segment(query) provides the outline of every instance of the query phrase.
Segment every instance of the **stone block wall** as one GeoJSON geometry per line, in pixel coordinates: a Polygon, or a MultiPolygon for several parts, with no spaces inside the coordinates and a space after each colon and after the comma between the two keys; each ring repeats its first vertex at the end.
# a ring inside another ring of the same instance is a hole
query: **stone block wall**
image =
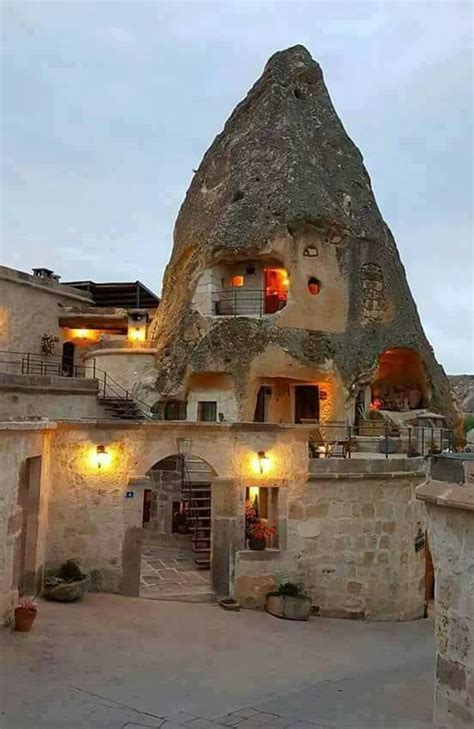
{"type": "Polygon", "coordinates": [[[425,610],[424,586],[425,560],[424,550],[415,550],[415,539],[425,528],[424,508],[415,500],[414,492],[422,477],[422,472],[411,471],[385,472],[387,466],[382,462],[381,473],[327,474],[288,484],[287,549],[251,557],[243,552],[237,555],[235,579],[236,596],[250,607],[262,607],[266,593],[279,580],[291,579],[302,582],[311,595],[315,611],[322,616],[375,620],[409,620],[423,617],[425,610]]]}
{"type": "Polygon", "coordinates": [[[0,620],[8,620],[12,615],[18,596],[18,588],[24,577],[28,578],[25,583],[26,592],[31,596],[35,591],[43,570],[48,516],[49,482],[49,461],[50,425],[38,423],[5,423],[0,425],[0,620]],[[38,458],[42,459],[39,465],[39,480],[35,497],[34,509],[28,513],[28,491],[26,482],[27,474],[27,459],[38,458]],[[22,487],[24,496],[20,496],[22,487]]]}
{"type": "Polygon", "coordinates": [[[435,570],[436,641],[437,645],[435,691],[435,726],[439,729],[471,729],[474,725],[474,489],[472,484],[461,485],[432,480],[417,488],[417,496],[425,501],[428,517],[428,529],[435,570]]]}

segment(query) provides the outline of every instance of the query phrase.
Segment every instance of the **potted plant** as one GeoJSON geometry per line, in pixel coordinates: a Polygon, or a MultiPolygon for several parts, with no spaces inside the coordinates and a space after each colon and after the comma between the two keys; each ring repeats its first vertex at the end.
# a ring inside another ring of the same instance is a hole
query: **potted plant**
{"type": "Polygon", "coordinates": [[[264,550],[266,547],[266,538],[276,534],[276,529],[273,527],[269,527],[266,522],[261,519],[258,519],[248,526],[248,545],[251,550],[258,551],[264,550]]]}
{"type": "Polygon", "coordinates": [[[87,575],[82,572],[78,564],[75,560],[67,560],[56,571],[50,572],[44,581],[43,596],[47,599],[63,602],[69,602],[79,600],[84,596],[87,580],[87,575]]]}
{"type": "Polygon", "coordinates": [[[276,591],[268,593],[264,610],[277,617],[290,620],[306,621],[309,617],[311,609],[311,598],[305,591],[301,584],[289,581],[280,583],[276,591]]]}
{"type": "Polygon", "coordinates": [[[25,598],[20,601],[14,612],[14,627],[15,631],[24,632],[29,632],[37,615],[37,606],[32,600],[25,598]]]}

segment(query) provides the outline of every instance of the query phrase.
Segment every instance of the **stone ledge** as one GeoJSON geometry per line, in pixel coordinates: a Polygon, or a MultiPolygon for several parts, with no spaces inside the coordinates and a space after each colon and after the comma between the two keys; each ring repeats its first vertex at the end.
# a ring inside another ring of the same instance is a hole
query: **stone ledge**
{"type": "Polygon", "coordinates": [[[430,480],[423,483],[415,489],[415,494],[417,499],[440,506],[465,510],[474,511],[474,490],[466,486],[453,483],[449,484],[443,481],[430,480]]]}
{"type": "Polygon", "coordinates": [[[309,481],[332,480],[365,480],[369,479],[374,480],[385,480],[414,477],[419,477],[422,472],[418,471],[410,471],[374,472],[360,472],[356,473],[352,472],[310,474],[309,481]]]}
{"type": "Polygon", "coordinates": [[[47,420],[34,420],[28,421],[24,420],[20,421],[13,421],[0,421],[0,431],[38,431],[53,430],[57,429],[57,423],[47,420]]]}
{"type": "Polygon", "coordinates": [[[281,555],[281,550],[273,548],[269,548],[261,551],[248,549],[243,550],[239,550],[237,553],[239,558],[244,561],[266,561],[271,560],[277,558],[281,555]]]}

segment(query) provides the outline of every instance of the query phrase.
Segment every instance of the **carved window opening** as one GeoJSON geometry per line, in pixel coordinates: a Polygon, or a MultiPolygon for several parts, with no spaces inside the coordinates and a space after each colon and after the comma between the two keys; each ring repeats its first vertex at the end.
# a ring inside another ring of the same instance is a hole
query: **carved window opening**
{"type": "Polygon", "coordinates": [[[197,420],[203,422],[216,422],[217,418],[217,402],[213,401],[199,401],[198,404],[197,420]]]}
{"type": "Polygon", "coordinates": [[[248,545],[248,541],[252,534],[252,528],[257,524],[264,528],[264,531],[269,531],[265,534],[266,548],[279,549],[279,535],[278,531],[279,517],[279,488],[274,487],[250,486],[246,487],[245,502],[245,529],[246,545],[248,545]]]}
{"type": "Polygon", "coordinates": [[[321,290],[321,282],[315,277],[310,277],[307,285],[308,291],[311,295],[315,296],[319,294],[321,290]]]}

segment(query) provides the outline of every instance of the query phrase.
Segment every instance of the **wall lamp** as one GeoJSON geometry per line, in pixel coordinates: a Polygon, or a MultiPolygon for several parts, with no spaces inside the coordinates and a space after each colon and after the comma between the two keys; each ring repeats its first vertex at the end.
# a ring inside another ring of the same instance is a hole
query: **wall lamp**
{"type": "Polygon", "coordinates": [[[258,459],[260,474],[263,475],[265,471],[266,471],[269,464],[270,458],[266,455],[265,451],[262,450],[258,452],[258,459]]]}
{"type": "Polygon", "coordinates": [[[96,458],[97,466],[99,469],[106,465],[110,462],[110,454],[104,445],[98,445],[96,449],[96,458]]]}

